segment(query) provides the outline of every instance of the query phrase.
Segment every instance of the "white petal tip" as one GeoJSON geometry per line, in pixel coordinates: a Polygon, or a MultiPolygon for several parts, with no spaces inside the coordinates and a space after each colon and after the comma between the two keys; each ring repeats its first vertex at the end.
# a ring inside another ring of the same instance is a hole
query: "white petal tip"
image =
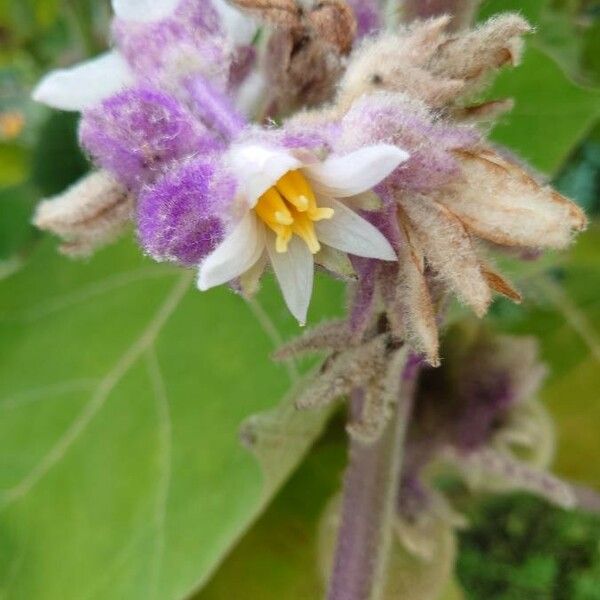
{"type": "Polygon", "coordinates": [[[382,254],[379,258],[380,260],[392,262],[395,262],[399,259],[390,244],[388,251],[382,253],[382,254]]]}
{"type": "Polygon", "coordinates": [[[76,111],[80,109],[70,102],[65,92],[65,82],[64,71],[56,71],[45,76],[33,91],[31,96],[34,101],[56,109],[68,111],[76,111]]]}
{"type": "Polygon", "coordinates": [[[380,252],[379,256],[376,256],[379,260],[395,262],[399,259],[396,252],[387,238],[382,234],[379,243],[377,244],[380,252]]]}
{"type": "Polygon", "coordinates": [[[343,156],[337,156],[333,155],[318,165],[306,167],[307,172],[317,192],[335,198],[347,198],[370,190],[386,178],[401,164],[409,158],[409,154],[404,150],[394,145],[388,144],[375,144],[377,145],[366,146],[343,156]]]}
{"type": "Polygon", "coordinates": [[[54,71],[45,76],[36,87],[31,95],[34,100],[56,109],[68,111],[81,111],[91,106],[98,104],[105,99],[127,87],[133,83],[133,77],[124,59],[116,52],[109,52],[69,68],[54,71]]]}
{"type": "Polygon", "coordinates": [[[301,327],[305,327],[307,322],[307,318],[308,308],[302,313],[299,312],[297,313],[291,310],[292,309],[288,306],[292,315],[296,320],[298,322],[298,326],[301,327]]]}
{"type": "Polygon", "coordinates": [[[410,154],[404,150],[398,149],[399,151],[399,155],[398,164],[402,164],[402,163],[407,161],[410,157],[410,154]]]}
{"type": "MultiPolygon", "coordinates": [[[[308,316],[308,306],[306,302],[302,308],[295,306],[289,302],[289,298],[286,298],[286,303],[290,312],[291,312],[293,317],[297,320],[300,327],[305,327],[308,316]]],[[[312,290],[312,284],[311,287],[311,292],[312,290]]],[[[309,298],[310,301],[310,295],[309,298]]]]}

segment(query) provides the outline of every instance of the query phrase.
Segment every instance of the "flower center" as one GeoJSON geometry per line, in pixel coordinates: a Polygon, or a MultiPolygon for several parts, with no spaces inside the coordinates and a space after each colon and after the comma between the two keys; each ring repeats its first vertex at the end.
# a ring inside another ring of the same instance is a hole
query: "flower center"
{"type": "Polygon", "coordinates": [[[278,253],[286,252],[293,233],[301,238],[307,245],[312,254],[316,254],[321,248],[315,230],[314,223],[321,220],[333,218],[334,210],[330,208],[321,208],[317,206],[315,195],[310,185],[302,173],[298,169],[287,173],[282,177],[260,197],[255,208],[257,214],[264,223],[276,234],[276,249],[278,253]]]}

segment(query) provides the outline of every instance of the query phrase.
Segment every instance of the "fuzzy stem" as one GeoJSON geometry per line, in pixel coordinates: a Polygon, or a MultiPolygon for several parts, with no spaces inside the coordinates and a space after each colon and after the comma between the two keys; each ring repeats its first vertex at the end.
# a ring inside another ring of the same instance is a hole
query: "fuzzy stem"
{"type": "Polygon", "coordinates": [[[456,31],[471,26],[474,20],[476,12],[482,0],[404,0],[401,4],[402,21],[409,23],[417,19],[426,19],[446,14],[453,16],[449,29],[456,31]]]}
{"type": "MultiPolygon", "coordinates": [[[[404,439],[408,422],[412,409],[417,373],[414,369],[405,369],[400,396],[396,405],[396,411],[379,440],[370,445],[351,439],[349,462],[344,481],[341,522],[328,595],[328,600],[376,600],[380,597],[385,580],[387,561],[390,546],[404,439]]],[[[353,411],[361,408],[363,392],[355,391],[352,398],[353,411]]]]}

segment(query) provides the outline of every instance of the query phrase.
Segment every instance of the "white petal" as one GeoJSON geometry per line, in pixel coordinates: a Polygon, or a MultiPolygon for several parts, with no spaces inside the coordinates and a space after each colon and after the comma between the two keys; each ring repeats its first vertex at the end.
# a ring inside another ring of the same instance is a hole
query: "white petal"
{"type": "Polygon", "coordinates": [[[302,164],[288,152],[257,144],[241,144],[232,146],[229,155],[229,163],[233,171],[242,185],[242,192],[249,207],[253,208],[261,195],[288,171],[299,168],[302,164]]]}
{"type": "Polygon", "coordinates": [[[333,218],[315,223],[315,227],[318,239],[325,244],[353,255],[390,261],[396,261],[397,257],[390,243],[378,229],[340,202],[336,200],[330,200],[320,199],[320,205],[333,208],[335,212],[333,218]]]}
{"type": "Polygon", "coordinates": [[[118,18],[128,21],[139,22],[146,22],[157,21],[169,17],[175,10],[182,0],[112,0],[112,4],[114,12],[118,18]]]}
{"type": "Polygon", "coordinates": [[[67,69],[53,71],[43,78],[33,92],[33,100],[58,109],[72,111],[80,111],[97,104],[108,97],[127,87],[133,83],[133,77],[124,59],[116,52],[108,52],[98,57],[67,69]]]}
{"type": "Polygon", "coordinates": [[[199,289],[203,291],[230,281],[249,270],[261,257],[265,247],[265,235],[264,226],[259,222],[254,214],[249,211],[235,228],[213,252],[206,258],[200,266],[197,285],[199,289]]]}
{"type": "Polygon", "coordinates": [[[275,236],[267,233],[267,247],[271,263],[280,286],[286,303],[291,313],[303,326],[306,322],[306,317],[312,293],[314,273],[314,264],[313,257],[305,243],[295,236],[290,241],[287,252],[278,253],[275,248],[275,236]]]}
{"type": "Polygon", "coordinates": [[[228,36],[235,45],[250,45],[257,31],[257,25],[256,21],[244,14],[224,0],[212,0],[213,6],[219,14],[224,28],[228,36]]]}
{"type": "Polygon", "coordinates": [[[305,167],[304,171],[313,185],[315,192],[331,197],[343,198],[353,196],[371,189],[383,180],[402,163],[408,159],[408,153],[395,146],[386,144],[365,147],[344,156],[332,156],[321,163],[305,167]]]}

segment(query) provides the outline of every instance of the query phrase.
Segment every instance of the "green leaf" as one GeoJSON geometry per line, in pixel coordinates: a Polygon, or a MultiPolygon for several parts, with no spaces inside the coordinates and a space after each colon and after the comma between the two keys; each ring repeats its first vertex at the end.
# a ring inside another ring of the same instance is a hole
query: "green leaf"
{"type": "Polygon", "coordinates": [[[569,81],[552,59],[536,48],[529,48],[520,67],[503,71],[489,93],[490,98],[513,97],[517,103],[514,109],[494,130],[491,138],[519,154],[537,168],[548,173],[555,173],[565,160],[600,117],[600,92],[584,89],[569,81]]]}
{"type": "Polygon", "coordinates": [[[308,600],[322,597],[322,585],[318,568],[318,529],[320,516],[330,497],[339,489],[341,473],[345,460],[345,436],[341,425],[338,421],[319,442],[302,465],[261,518],[241,541],[207,586],[196,596],[194,600],[229,600],[233,598],[269,600],[308,600]]]}
{"type": "Polygon", "coordinates": [[[458,563],[458,573],[469,598],[479,598],[489,600],[566,598],[576,600],[597,600],[600,596],[600,549],[598,542],[600,531],[600,519],[596,516],[557,509],[536,498],[520,495],[490,498],[471,507],[469,518],[472,525],[461,534],[461,550],[458,563]]]}
{"type": "Polygon", "coordinates": [[[310,381],[314,375],[313,371],[296,383],[279,405],[268,411],[253,415],[244,422],[241,429],[242,439],[258,460],[264,476],[264,495],[269,499],[285,479],[311,447],[321,433],[335,406],[312,410],[298,411],[295,407],[295,399],[304,387],[305,381],[310,381]]]}
{"type": "MultiPolygon", "coordinates": [[[[133,245],[124,243],[103,252],[87,264],[72,263],[56,255],[52,244],[45,241],[22,271],[0,283],[0,587],[5,598],[70,599],[92,598],[182,598],[202,583],[266,504],[265,483],[258,464],[239,442],[239,424],[252,413],[273,407],[290,385],[286,369],[268,360],[277,328],[286,335],[298,332],[272,282],[264,285],[260,320],[241,299],[224,288],[200,295],[191,285],[194,274],[147,262],[133,245]]],[[[342,304],[337,284],[319,280],[312,314],[325,315],[337,312],[342,304]]],[[[284,461],[286,470],[292,469],[299,457],[284,461]]]]}
{"type": "Polygon", "coordinates": [[[486,0],[482,5],[479,13],[478,20],[483,21],[492,17],[498,13],[507,11],[518,12],[533,24],[537,24],[541,16],[542,12],[548,1],[549,0],[486,0]]]}
{"type": "Polygon", "coordinates": [[[597,214],[600,209],[600,141],[594,140],[594,135],[600,128],[597,128],[577,151],[569,161],[556,180],[555,185],[560,192],[576,201],[590,215],[597,214]]]}
{"type": "Polygon", "coordinates": [[[23,250],[35,237],[36,233],[30,223],[34,205],[37,199],[34,191],[27,186],[23,186],[0,191],[0,260],[10,259],[23,250]]]}
{"type": "Polygon", "coordinates": [[[584,84],[597,86],[600,82],[600,66],[598,60],[600,16],[585,7],[585,0],[486,0],[482,5],[479,17],[480,21],[486,20],[498,13],[509,11],[521,13],[535,28],[535,34],[528,37],[528,43],[544,51],[555,60],[572,80],[584,84]]]}
{"type": "Polygon", "coordinates": [[[17,145],[11,144],[0,144],[0,189],[17,185],[21,183],[26,179],[28,172],[28,155],[25,149],[17,145]]]}
{"type": "Polygon", "coordinates": [[[77,129],[79,116],[73,113],[53,112],[40,129],[39,136],[39,141],[35,149],[32,160],[32,179],[43,195],[48,196],[58,194],[88,171],[89,165],[78,146],[77,139],[77,129]]]}

